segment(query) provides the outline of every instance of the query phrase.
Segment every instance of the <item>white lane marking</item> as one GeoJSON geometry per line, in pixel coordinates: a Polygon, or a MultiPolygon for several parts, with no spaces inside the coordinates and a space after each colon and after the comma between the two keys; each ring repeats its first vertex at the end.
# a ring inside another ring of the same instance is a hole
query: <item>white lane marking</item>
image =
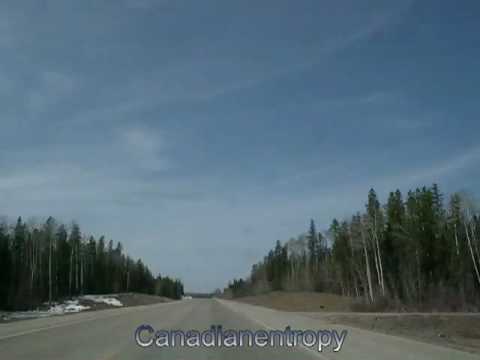
{"type": "MultiPolygon", "coordinates": [[[[300,345],[300,349],[307,353],[312,354],[312,353],[322,359],[327,360],[331,360],[324,355],[316,351],[301,344],[298,345],[300,345]]],[[[273,331],[279,330],[274,328],[273,328],[257,319],[246,316],[249,321],[250,320],[255,323],[268,330],[273,331]]],[[[218,299],[213,299],[216,301],[220,304],[227,308],[231,311],[239,315],[245,316],[245,315],[229,306],[223,303],[218,299]]]]}

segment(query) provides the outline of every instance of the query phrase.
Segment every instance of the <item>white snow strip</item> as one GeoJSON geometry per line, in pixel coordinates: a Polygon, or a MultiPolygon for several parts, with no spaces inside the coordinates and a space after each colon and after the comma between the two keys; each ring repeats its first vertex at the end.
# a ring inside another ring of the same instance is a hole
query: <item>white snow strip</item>
{"type": "Polygon", "coordinates": [[[86,310],[91,309],[89,308],[91,307],[87,306],[80,305],[78,300],[68,300],[70,301],[65,301],[65,303],[60,304],[56,304],[52,306],[51,306],[48,312],[52,314],[59,315],[67,313],[77,313],[86,310]]]}
{"type": "Polygon", "coordinates": [[[117,299],[118,298],[101,295],[85,295],[81,297],[82,300],[86,300],[91,301],[97,303],[103,303],[107,305],[118,307],[122,307],[124,305],[117,299]]]}
{"type": "Polygon", "coordinates": [[[91,306],[80,305],[80,300],[90,301],[96,303],[101,303],[115,307],[122,307],[123,305],[118,299],[112,296],[98,295],[86,295],[74,300],[67,300],[62,303],[54,303],[45,311],[35,310],[37,311],[8,312],[4,313],[0,313],[1,320],[27,319],[47,317],[72,313],[77,313],[91,309],[91,306]]]}

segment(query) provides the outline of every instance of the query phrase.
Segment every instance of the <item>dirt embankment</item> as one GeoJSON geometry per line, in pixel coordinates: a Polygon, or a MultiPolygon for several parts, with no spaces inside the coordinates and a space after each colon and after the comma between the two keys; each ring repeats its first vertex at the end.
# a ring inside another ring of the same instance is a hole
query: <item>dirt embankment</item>
{"type": "Polygon", "coordinates": [[[373,313],[364,312],[360,313],[350,311],[355,307],[355,303],[351,298],[330,294],[298,292],[274,292],[265,294],[236,299],[238,301],[254,305],[264,306],[278,310],[298,312],[305,316],[316,319],[328,324],[353,327],[407,338],[476,353],[480,353],[480,313],[383,313],[379,312],[373,313]]]}

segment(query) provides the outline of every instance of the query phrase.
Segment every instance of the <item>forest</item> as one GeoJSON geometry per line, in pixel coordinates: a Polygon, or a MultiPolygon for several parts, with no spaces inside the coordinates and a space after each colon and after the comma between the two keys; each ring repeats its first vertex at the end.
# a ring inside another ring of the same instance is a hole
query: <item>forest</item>
{"type": "Polygon", "coordinates": [[[334,218],[327,232],[318,232],[313,219],[307,232],[282,244],[279,240],[273,249],[257,264],[253,265],[250,276],[246,279],[234,279],[225,290],[227,295],[237,297],[272,291],[312,291],[329,292],[353,297],[361,304],[387,308],[404,309],[432,309],[453,311],[466,310],[477,311],[480,307],[480,219],[478,211],[470,197],[463,193],[453,193],[446,200],[435,183],[432,187],[418,188],[405,196],[398,190],[390,193],[387,202],[382,206],[374,189],[369,191],[364,212],[355,213],[350,219],[340,221],[334,218]]]}
{"type": "Polygon", "coordinates": [[[79,225],[75,223],[68,227],[63,224],[58,224],[54,218],[50,217],[43,224],[25,223],[20,216],[15,224],[9,224],[5,221],[0,224],[0,309],[9,310],[18,310],[31,309],[45,302],[51,302],[69,297],[86,294],[100,294],[130,292],[137,292],[157,295],[177,299],[183,296],[183,285],[180,280],[160,276],[154,277],[148,267],[140,259],[135,260],[125,254],[121,243],[114,244],[112,240],[106,241],[104,235],[97,239],[82,233],[79,225]]]}

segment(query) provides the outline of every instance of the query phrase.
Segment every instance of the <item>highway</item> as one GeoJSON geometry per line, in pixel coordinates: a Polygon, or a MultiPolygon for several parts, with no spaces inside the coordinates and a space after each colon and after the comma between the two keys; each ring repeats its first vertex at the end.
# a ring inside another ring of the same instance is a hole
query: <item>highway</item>
{"type": "Polygon", "coordinates": [[[303,314],[287,313],[229,301],[212,299],[196,299],[169,303],[84,313],[0,324],[0,359],[11,360],[21,359],[30,360],[109,360],[126,359],[130,360],[157,359],[179,360],[226,359],[230,360],[271,359],[283,360],[288,359],[300,360],[305,359],[364,359],[413,360],[432,359],[436,360],[467,359],[480,359],[479,355],[473,354],[396,337],[345,327],[335,327],[303,314]],[[299,346],[292,348],[285,347],[197,348],[178,347],[172,348],[164,348],[154,347],[142,348],[136,344],[134,336],[136,328],[143,324],[149,324],[156,330],[207,330],[213,325],[222,325],[223,329],[254,330],[284,330],[286,326],[298,329],[326,329],[347,330],[348,334],[340,352],[334,353],[331,349],[320,353],[314,348],[299,346]]]}

